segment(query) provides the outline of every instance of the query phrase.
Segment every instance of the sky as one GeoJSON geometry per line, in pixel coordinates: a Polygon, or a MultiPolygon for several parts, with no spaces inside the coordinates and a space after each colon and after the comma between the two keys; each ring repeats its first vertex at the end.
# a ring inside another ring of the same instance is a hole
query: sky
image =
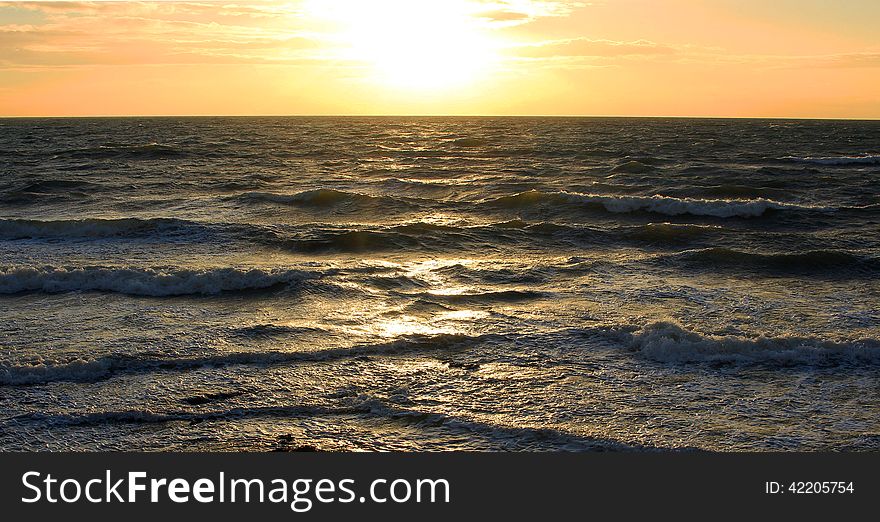
{"type": "Polygon", "coordinates": [[[171,115],[539,115],[880,118],[880,0],[606,0],[587,2],[540,0],[227,0],[219,2],[0,2],[0,116],[171,115]]]}

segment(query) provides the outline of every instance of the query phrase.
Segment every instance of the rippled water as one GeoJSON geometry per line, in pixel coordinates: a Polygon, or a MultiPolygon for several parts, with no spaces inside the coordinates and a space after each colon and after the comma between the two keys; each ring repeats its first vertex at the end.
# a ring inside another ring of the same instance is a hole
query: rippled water
{"type": "Polygon", "coordinates": [[[559,450],[693,448],[720,450],[878,450],[880,442],[880,122],[647,119],[405,118],[0,119],[0,447],[7,449],[285,450],[306,447],[330,450],[559,450]]]}

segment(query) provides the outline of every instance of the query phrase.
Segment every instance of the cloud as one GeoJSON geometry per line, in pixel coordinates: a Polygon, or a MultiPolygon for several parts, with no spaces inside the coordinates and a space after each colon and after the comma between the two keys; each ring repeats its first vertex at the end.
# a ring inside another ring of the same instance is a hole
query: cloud
{"type": "Polygon", "coordinates": [[[518,23],[525,22],[531,19],[530,15],[523,12],[503,10],[496,10],[492,11],[479,12],[478,16],[491,22],[506,23],[518,23]]]}
{"type": "Polygon", "coordinates": [[[783,63],[782,67],[791,68],[865,68],[880,67],[880,51],[873,50],[860,52],[805,56],[783,57],[779,58],[783,63]]]}
{"type": "Polygon", "coordinates": [[[731,54],[719,49],[692,49],[688,52],[681,52],[678,56],[679,61],[695,63],[708,63],[746,66],[760,70],[783,69],[818,69],[841,68],[869,68],[880,67],[880,50],[874,49],[867,49],[863,51],[840,53],[801,55],[755,54],[731,54]]]}
{"type": "Polygon", "coordinates": [[[516,56],[531,58],[608,58],[632,56],[646,56],[669,55],[677,54],[679,50],[671,46],[661,45],[647,40],[619,41],[604,39],[572,38],[561,40],[554,40],[516,46],[513,50],[516,56]]]}
{"type": "Polygon", "coordinates": [[[540,18],[569,16],[574,10],[590,5],[582,2],[558,0],[498,0],[494,1],[474,1],[474,16],[487,22],[493,27],[508,27],[526,24],[540,18]]]}
{"type": "MultiPolygon", "coordinates": [[[[302,2],[272,1],[236,3],[165,2],[0,2],[0,17],[4,11],[14,13],[6,20],[18,22],[0,25],[0,67],[65,67],[95,65],[215,64],[219,63],[290,64],[312,63],[332,67],[354,67],[351,62],[339,59],[338,42],[305,16],[302,2]],[[13,10],[41,13],[38,17],[16,17],[13,10]]],[[[600,39],[585,36],[529,41],[537,37],[529,24],[543,18],[564,17],[590,4],[582,2],[539,0],[484,0],[471,3],[468,14],[488,32],[497,29],[511,40],[511,33],[519,33],[518,43],[508,43],[503,52],[511,66],[578,68],[615,66],[645,61],[715,65],[723,64],[765,69],[794,68],[880,68],[880,50],[819,55],[746,55],[730,53],[723,49],[667,44],[642,39],[628,40],[600,39]]]]}
{"type": "Polygon", "coordinates": [[[578,38],[562,44],[562,49],[566,51],[571,55],[584,56],[619,56],[672,55],[678,52],[675,48],[646,40],[624,41],[616,41],[604,39],[594,40],[596,39],[578,38]]]}
{"type": "Polygon", "coordinates": [[[118,4],[107,2],[42,1],[12,1],[10,2],[0,2],[0,6],[39,11],[49,13],[53,12],[70,13],[97,12],[98,11],[115,9],[118,4]]]}
{"type": "Polygon", "coordinates": [[[576,68],[617,65],[647,60],[666,63],[740,66],[755,69],[816,69],[839,68],[869,68],[880,67],[880,50],[872,49],[856,52],[806,55],[736,54],[721,48],[663,44],[647,40],[620,41],[605,39],[593,39],[582,37],[576,38],[543,41],[516,45],[508,48],[508,56],[515,60],[526,61],[546,67],[576,68]]]}
{"type": "Polygon", "coordinates": [[[298,11],[281,3],[261,3],[245,5],[162,2],[18,2],[0,4],[0,9],[8,7],[41,11],[45,16],[41,23],[0,25],[0,64],[6,67],[108,65],[141,65],[191,63],[296,63],[310,59],[321,46],[318,37],[294,29],[298,11]]]}
{"type": "MultiPolygon", "coordinates": [[[[214,63],[219,60],[260,63],[282,63],[322,59],[333,55],[333,34],[322,34],[318,24],[310,23],[303,1],[277,0],[245,3],[181,2],[80,2],[76,1],[0,2],[0,17],[4,8],[40,13],[39,23],[0,25],[0,63],[8,67],[17,66],[84,65],[180,63],[183,59],[196,63],[214,63]]],[[[475,22],[485,24],[491,29],[526,24],[543,17],[564,16],[584,3],[557,0],[488,0],[472,2],[468,10],[475,22]]]]}

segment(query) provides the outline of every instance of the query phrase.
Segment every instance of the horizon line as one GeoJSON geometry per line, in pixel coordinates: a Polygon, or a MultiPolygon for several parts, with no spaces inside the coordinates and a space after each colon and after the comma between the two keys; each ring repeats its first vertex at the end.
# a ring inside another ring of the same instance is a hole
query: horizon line
{"type": "Polygon", "coordinates": [[[577,118],[592,119],[611,118],[622,119],[628,118],[637,119],[706,119],[729,120],[780,120],[803,121],[880,121],[880,117],[821,117],[799,116],[725,116],[693,115],[583,115],[573,114],[569,115],[559,114],[92,114],[90,115],[0,115],[0,119],[37,119],[41,118],[62,119],[90,118],[94,119],[105,118],[264,118],[319,118],[323,117],[332,118],[577,118]]]}

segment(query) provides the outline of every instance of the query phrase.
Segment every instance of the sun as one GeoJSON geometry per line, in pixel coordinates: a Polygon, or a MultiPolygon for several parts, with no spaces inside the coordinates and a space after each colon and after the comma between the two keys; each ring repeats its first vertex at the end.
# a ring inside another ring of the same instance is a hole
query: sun
{"type": "Polygon", "coordinates": [[[368,79],[389,87],[419,91],[442,91],[474,85],[487,76],[498,61],[498,44],[479,17],[479,5],[467,0],[314,0],[306,4],[311,15],[329,23],[329,36],[337,50],[339,58],[366,65],[368,79]]]}

